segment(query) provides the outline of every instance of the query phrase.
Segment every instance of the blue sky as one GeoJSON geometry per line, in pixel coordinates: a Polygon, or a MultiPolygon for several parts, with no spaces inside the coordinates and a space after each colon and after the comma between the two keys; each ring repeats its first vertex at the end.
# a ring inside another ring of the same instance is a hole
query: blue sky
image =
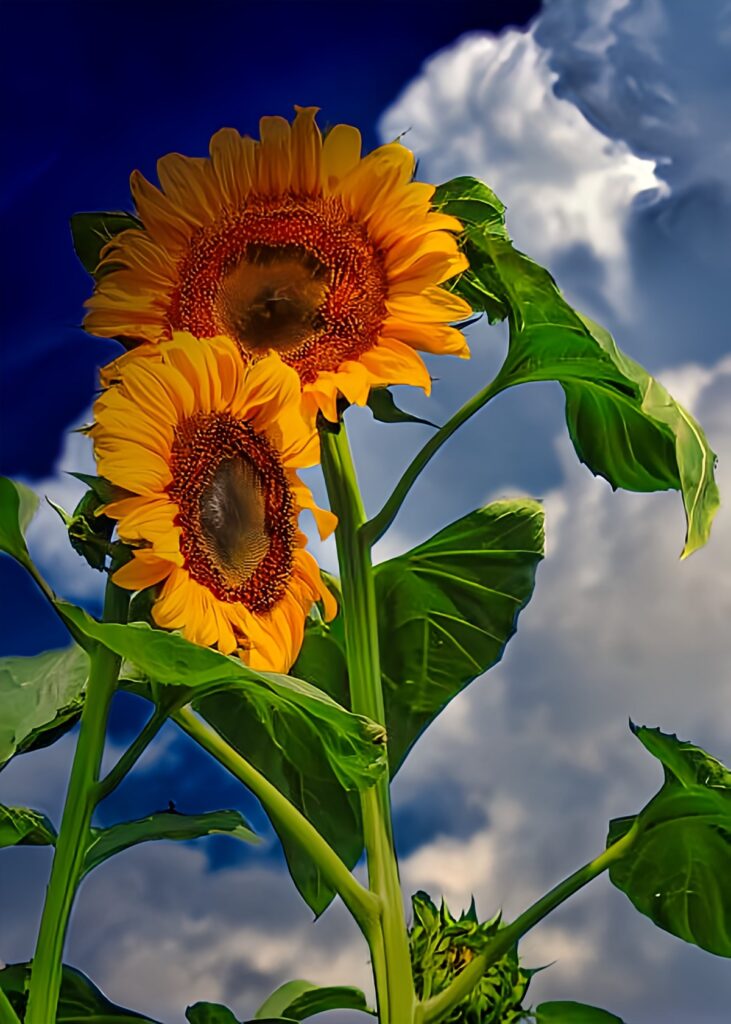
{"type": "MultiPolygon", "coordinates": [[[[290,4],[201,6],[28,4],[5,7],[13,41],[1,72],[16,99],[9,115],[15,155],[3,188],[6,223],[2,468],[70,505],[74,487],[59,469],[85,468],[90,457],[83,437],[62,433],[87,415],[96,367],[113,349],[77,329],[89,283],[70,249],[66,218],[74,210],[128,207],[127,176],[135,165],[151,175],[155,158],[168,150],[203,154],[210,134],[223,123],[254,132],[260,113],[287,113],[294,102],[320,104],[322,123],[356,122],[371,145],[405,131],[427,181],[470,172],[485,179],[508,204],[508,224],[520,247],[550,267],[572,302],[613,330],[621,346],[655,372],[701,418],[720,457],[720,488],[731,486],[731,350],[724,311],[731,261],[731,142],[727,113],[731,97],[731,3],[688,4],[682,0],[554,0],[529,24],[539,5],[290,4]]],[[[543,385],[502,396],[437,457],[379,550],[381,557],[408,547],[492,496],[527,492],[546,501],[549,552],[535,594],[503,663],[450,706],[399,776],[394,793],[404,889],[444,893],[457,910],[474,894],[484,917],[502,904],[508,917],[602,846],[607,818],[637,810],[658,786],[656,770],[626,730],[627,717],[679,733],[731,762],[731,702],[727,626],[731,613],[731,517],[721,509],[709,548],[680,565],[683,513],[678,496],[617,494],[578,465],[565,437],[558,389],[543,385]]],[[[318,981],[367,983],[368,969],[358,936],[337,906],[314,927],[288,881],[275,842],[254,853],[224,840],[129,851],[84,883],[70,936],[69,955],[117,1000],[179,1024],[186,1001],[220,998],[244,1017],[276,983],[302,974],[318,981]]],[[[577,998],[613,1009],[631,1024],[722,1024],[731,995],[728,965],[658,931],[602,880],[530,936],[524,947],[529,963],[558,962],[535,980],[534,998],[577,998]]],[[[100,815],[107,822],[164,807],[172,797],[183,811],[237,805],[270,837],[257,804],[169,729],[100,815]]],[[[48,863],[46,850],[5,851],[0,879],[0,959],[29,957],[48,863]]],[[[351,427],[364,486],[375,509],[422,436],[422,427],[386,428],[354,410],[351,427]]],[[[58,815],[73,742],[72,738],[17,762],[0,775],[0,801],[29,804],[58,815]]],[[[64,640],[21,574],[3,559],[0,572],[6,608],[0,641],[5,654],[31,653],[64,640]]],[[[471,329],[473,363],[433,362],[437,383],[429,416],[440,420],[496,368],[505,349],[504,330],[480,324],[471,329]]],[[[31,532],[33,552],[56,588],[94,608],[101,580],[66,550],[52,514],[44,510],[31,532]]],[[[141,716],[129,698],[115,709],[110,745],[117,750],[141,716]]],[[[400,396],[415,411],[428,407],[417,395],[400,396]]]]}

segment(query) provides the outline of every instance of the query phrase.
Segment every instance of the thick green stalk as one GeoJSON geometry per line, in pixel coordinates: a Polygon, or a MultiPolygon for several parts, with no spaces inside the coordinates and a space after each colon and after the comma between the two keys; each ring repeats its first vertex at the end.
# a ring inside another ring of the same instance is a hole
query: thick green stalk
{"type": "MultiPolygon", "coordinates": [[[[63,949],[71,910],[81,875],[92,815],[96,803],[95,788],[98,781],[104,745],[109,708],[118,678],[120,659],[106,648],[98,645],[90,650],[90,669],[85,701],[63,815],[56,846],[31,973],[29,997],[24,1024],[48,1024],[55,1019],[61,981],[63,949]]],[[[109,579],[105,595],[104,622],[122,622],[126,620],[129,594],[117,588],[109,579]]]]}
{"type": "MultiPolygon", "coordinates": [[[[362,532],[365,516],[344,424],[337,433],[322,431],[322,464],[332,509],[339,517],[336,539],[342,586],[342,598],[352,710],[385,726],[385,716],[379,657],[375,595],[369,543],[362,532]]],[[[406,924],[393,840],[389,782],[385,774],[375,785],[360,795],[370,888],[381,899],[381,927],[383,942],[383,961],[379,951],[372,950],[380,1024],[411,1024],[415,1006],[415,995],[406,924]]]]}
{"type": "Polygon", "coordinates": [[[592,861],[580,868],[548,892],[509,925],[499,931],[481,954],[471,961],[446,989],[423,1004],[418,1019],[426,1024],[438,1024],[469,994],[490,967],[513,947],[521,937],[567,899],[628,853],[636,837],[637,828],[636,824],[625,835],[592,861]]]}
{"type": "Polygon", "coordinates": [[[355,878],[337,854],[309,821],[285,796],[190,708],[186,707],[174,712],[171,717],[180,727],[246,786],[261,802],[267,812],[276,823],[298,841],[319,867],[327,881],[341,897],[369,941],[377,927],[378,917],[377,901],[355,878]]]}

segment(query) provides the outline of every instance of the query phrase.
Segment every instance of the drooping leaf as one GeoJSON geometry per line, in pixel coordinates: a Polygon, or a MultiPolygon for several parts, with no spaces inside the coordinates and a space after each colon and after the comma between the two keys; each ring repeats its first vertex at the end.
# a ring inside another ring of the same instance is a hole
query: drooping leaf
{"type": "Polygon", "coordinates": [[[79,717],[83,704],[83,694],[88,672],[88,656],[79,646],[73,646],[30,657],[0,658],[0,769],[15,754],[41,747],[53,742],[69,729],[79,717]]]}
{"type": "Polygon", "coordinates": [[[0,848],[18,845],[54,845],[56,838],[56,831],[50,820],[40,812],[23,807],[11,807],[0,804],[0,848]]]}
{"type": "Polygon", "coordinates": [[[566,302],[549,273],[513,247],[503,223],[501,205],[481,183],[469,178],[458,178],[438,188],[434,204],[460,217],[464,225],[463,242],[471,267],[453,286],[478,309],[484,309],[493,320],[508,318],[510,330],[509,351],[491,393],[525,382],[557,380],[565,391],[567,426],[578,456],[596,474],[604,477],[615,487],[636,491],[681,490],[688,524],[683,557],[705,544],[720,500],[714,477],[715,456],[698,424],[642,367],[621,352],[607,331],[580,314],[566,302]]]}
{"type": "Polygon", "coordinates": [[[607,1011],[593,1006],[570,1001],[553,1001],[540,1004],[535,1009],[536,1024],[623,1024],[621,1018],[607,1011]]]}
{"type": "MultiPolygon", "coordinates": [[[[306,682],[290,676],[251,670],[238,660],[189,643],[180,636],[153,629],[141,622],[122,625],[98,623],[79,609],[63,603],[63,613],[84,635],[100,641],[133,664],[155,685],[186,687],[188,700],[224,738],[277,787],[315,824],[351,867],[360,855],[360,812],[356,789],[372,784],[385,767],[384,732],[380,726],[346,710],[325,693],[306,682]]],[[[334,895],[307,854],[279,821],[271,821],[280,836],[294,882],[315,913],[322,913],[334,895]]]]}
{"type": "Polygon", "coordinates": [[[364,1012],[371,1013],[364,994],[360,989],[348,986],[331,986],[321,987],[304,980],[293,980],[282,985],[266,999],[255,1015],[255,1020],[260,1021],[273,1018],[298,1021],[302,1021],[316,1014],[338,1009],[358,1010],[364,1012]]]}
{"type": "Polygon", "coordinates": [[[100,504],[105,504],[110,503],[124,496],[124,491],[104,478],[79,472],[71,472],[70,475],[86,485],[96,496],[100,504]]]}
{"type": "Polygon", "coordinates": [[[70,223],[74,249],[85,270],[94,277],[96,274],[102,249],[114,236],[128,229],[142,229],[143,225],[136,217],[123,211],[111,212],[83,212],[72,215],[70,223]]]}
{"type": "Polygon", "coordinates": [[[610,867],[610,881],[628,896],[634,905],[657,925],[684,940],[720,956],[731,957],[731,774],[723,764],[699,748],[653,729],[632,727],[648,750],[661,760],[665,773],[665,782],[661,790],[638,815],[612,820],[606,844],[611,845],[635,827],[637,834],[627,854],[610,867]]]}
{"type": "Polygon", "coordinates": [[[216,1004],[208,1002],[198,1002],[187,1008],[185,1013],[186,1019],[190,1024],[239,1024],[238,1020],[231,1010],[221,1004],[216,1004]]]}
{"type": "MultiPolygon", "coordinates": [[[[63,969],[61,989],[55,1024],[151,1024],[160,1024],[149,1017],[113,1004],[103,994],[84,974],[74,968],[65,965],[63,969]]],[[[22,963],[6,966],[0,973],[0,988],[4,991],[16,1012],[23,1018],[27,1001],[27,987],[30,976],[30,964],[22,963]]]]}
{"type": "Polygon", "coordinates": [[[24,537],[24,533],[38,508],[39,500],[37,495],[29,488],[6,477],[0,477],[0,551],[4,551],[26,566],[30,563],[30,557],[24,537]]]}
{"type": "Polygon", "coordinates": [[[375,580],[390,766],[393,774],[418,736],[460,690],[499,661],[510,638],[515,632],[518,614],[531,597],[538,562],[543,556],[543,510],[537,502],[524,499],[495,502],[460,519],[411,551],[375,567],[375,580]]]}
{"type": "Polygon", "coordinates": [[[397,406],[389,387],[380,387],[371,389],[367,404],[376,420],[385,423],[414,423],[437,427],[431,421],[415,416],[401,409],[397,406]]]}
{"type": "Polygon", "coordinates": [[[144,842],[164,840],[191,840],[214,834],[226,834],[250,843],[258,843],[259,839],[238,810],[220,810],[197,814],[183,814],[176,811],[157,812],[144,818],[121,823],[104,829],[92,828],[92,836],[84,861],[83,872],[87,873],[107,859],[126,849],[144,842]]]}

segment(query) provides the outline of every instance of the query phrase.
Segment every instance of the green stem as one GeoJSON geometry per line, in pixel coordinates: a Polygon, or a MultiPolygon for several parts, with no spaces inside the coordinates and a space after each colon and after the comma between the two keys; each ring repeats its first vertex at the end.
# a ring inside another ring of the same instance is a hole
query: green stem
{"type": "MultiPolygon", "coordinates": [[[[93,810],[96,804],[95,791],[102,759],[109,708],[118,678],[120,659],[106,648],[98,645],[90,650],[90,669],[86,696],[61,825],[58,837],[32,966],[25,1024],[48,1024],[55,1019],[61,982],[63,949],[72,905],[81,875],[93,810]]],[[[107,584],[103,619],[107,622],[125,622],[130,595],[108,580],[107,584]]]]}
{"type": "Polygon", "coordinates": [[[168,711],[157,707],[139,734],[130,746],[121,756],[118,761],[105,777],[96,784],[95,803],[99,803],[113,792],[126,776],[155,737],[168,717],[168,711]]]}
{"type": "Polygon", "coordinates": [[[341,897],[369,941],[377,926],[378,912],[377,901],[355,878],[338,855],[302,813],[271,783],[233,748],[213,729],[197,716],[189,706],[174,712],[171,718],[194,740],[254,793],[276,824],[295,838],[318,865],[327,881],[341,897]]]}
{"type": "Polygon", "coordinates": [[[492,398],[506,386],[496,379],[472,397],[425,443],[404,472],[393,492],[379,512],[362,526],[362,533],[370,547],[381,538],[393,522],[409,492],[422,470],[448,439],[492,398]]]}
{"type": "Polygon", "coordinates": [[[482,953],[469,963],[446,989],[423,1004],[422,1017],[424,1024],[436,1024],[447,1016],[462,1000],[466,998],[491,966],[513,947],[521,937],[567,899],[625,855],[633,844],[638,831],[635,824],[625,835],[596,858],[573,873],[542,897],[509,925],[499,931],[482,953]]]}
{"type": "Polygon", "coordinates": [[[0,987],[0,1024],[21,1024],[20,1020],[12,1006],[5,992],[0,987]]]}
{"type": "MultiPolygon", "coordinates": [[[[344,424],[337,433],[321,432],[322,464],[331,505],[339,520],[336,539],[342,586],[342,601],[352,710],[385,726],[385,713],[380,668],[374,583],[368,543],[362,531],[365,516],[344,424]]],[[[406,924],[393,840],[389,780],[386,773],[376,784],[360,795],[370,888],[381,899],[381,924],[383,950],[372,950],[380,1024],[410,1024],[414,1014],[415,996],[406,924]]]]}

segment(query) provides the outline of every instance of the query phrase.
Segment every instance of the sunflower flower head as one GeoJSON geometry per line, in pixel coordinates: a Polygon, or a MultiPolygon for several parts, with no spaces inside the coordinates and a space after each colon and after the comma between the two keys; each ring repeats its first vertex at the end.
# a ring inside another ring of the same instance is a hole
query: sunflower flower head
{"type": "Polygon", "coordinates": [[[302,415],[298,374],[273,352],[244,364],[235,341],[222,337],[202,341],[178,332],[150,358],[131,360],[120,367],[118,383],[104,391],[95,404],[92,437],[100,474],[128,494],[104,507],[104,514],[116,520],[119,536],[134,547],[133,558],[113,575],[117,585],[134,591],[160,584],[151,614],[160,627],[181,630],[188,640],[231,654],[237,651],[251,667],[287,672],[301,647],[305,619],[315,601],[322,601],[328,618],[336,609],[297,523],[301,509],[311,509],[323,537],[333,529],[336,517],[318,507],[295,471],[318,462],[318,438],[302,415]]]}
{"type": "Polygon", "coordinates": [[[226,127],[211,138],[209,160],[170,154],[158,161],[159,190],[135,171],[130,185],[144,230],[129,229],[114,237],[102,252],[95,293],[87,303],[86,329],[97,335],[123,338],[139,355],[181,330],[201,339],[224,335],[233,340],[246,361],[272,349],[298,374],[306,408],[335,420],[337,396],[364,405],[372,386],[409,383],[429,390],[431,380],[417,350],[468,356],[464,336],[451,324],[470,315],[468,304],[441,286],[468,266],[455,238],[460,222],[431,208],[434,186],[413,181],[414,155],[399,141],[384,145],[362,158],[360,132],[348,125],[337,125],[322,138],[315,120],[316,108],[298,108],[293,124],[278,116],[261,119],[259,142],[226,127]]]}

